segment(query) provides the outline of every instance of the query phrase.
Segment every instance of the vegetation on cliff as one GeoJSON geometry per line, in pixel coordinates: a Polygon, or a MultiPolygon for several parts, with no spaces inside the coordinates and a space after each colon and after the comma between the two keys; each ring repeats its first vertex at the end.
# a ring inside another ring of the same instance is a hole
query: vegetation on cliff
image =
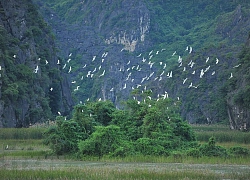
{"type": "Polygon", "coordinates": [[[31,0],[26,0],[21,3],[13,1],[14,2],[0,1],[0,29],[1,33],[0,48],[0,64],[1,68],[0,72],[1,76],[0,77],[1,83],[0,87],[1,91],[1,100],[0,104],[1,108],[0,114],[1,126],[8,127],[26,127],[36,122],[42,122],[54,117],[62,107],[64,107],[62,100],[62,92],[61,85],[63,77],[57,64],[56,53],[54,41],[54,37],[51,32],[50,28],[39,13],[31,0]]]}
{"type": "MultiPolygon", "coordinates": [[[[67,0],[63,1],[53,1],[47,0],[44,4],[44,14],[48,15],[48,21],[59,31],[58,20],[53,18],[51,14],[60,17],[60,21],[66,22],[68,29],[73,28],[75,32],[84,35],[77,37],[68,34],[67,42],[72,41],[68,48],[73,53],[74,65],[73,72],[70,76],[75,83],[72,88],[77,103],[86,101],[89,97],[92,101],[100,98],[112,100],[119,108],[122,100],[128,99],[130,92],[114,90],[109,93],[109,89],[122,89],[121,83],[126,84],[128,90],[141,82],[135,80],[148,76],[153,70],[152,80],[143,84],[140,90],[145,86],[154,90],[152,97],[167,91],[172,98],[180,97],[182,102],[181,111],[182,117],[192,123],[228,123],[227,101],[225,87],[233,68],[238,62],[237,54],[240,52],[241,46],[247,38],[247,34],[250,29],[248,21],[249,17],[249,5],[245,0],[229,1],[190,1],[166,2],[155,0],[133,1],[90,1],[67,0]],[[152,69],[143,69],[138,74],[135,70],[135,66],[142,65],[141,61],[144,57],[156,67],[152,69]],[[132,46],[133,39],[136,44],[134,52],[125,52],[119,43],[124,41],[132,46]],[[102,59],[106,59],[102,65],[106,72],[105,77],[99,78],[95,75],[102,59]],[[187,83],[196,83],[199,87],[194,90],[193,88],[187,89],[181,82],[188,77],[187,83]],[[196,63],[191,72],[184,71],[183,66],[192,60],[196,63]],[[152,81],[164,71],[165,71],[160,85],[152,81]],[[126,81],[130,72],[135,75],[134,83],[126,81]],[[209,67],[208,74],[201,79],[199,73],[209,67]],[[178,54],[183,60],[183,65],[180,69],[177,64],[178,54]],[[184,50],[187,46],[194,48],[191,54],[184,50]],[[173,76],[171,80],[166,76],[169,71],[173,71],[173,76]],[[166,68],[161,71],[159,63],[166,64],[166,68]],[[91,79],[85,76],[90,70],[93,75],[91,79]],[[100,57],[102,53],[109,53],[107,58],[100,57]],[[218,65],[212,64],[217,57],[219,61],[218,65]],[[86,27],[84,31],[79,31],[78,27],[86,27]],[[126,66],[129,59],[132,66],[126,66]],[[209,56],[210,62],[204,63],[209,56]],[[126,68],[120,74],[116,72],[126,68]],[[147,56],[152,51],[153,57],[147,56]],[[139,34],[138,29],[145,34],[139,34]],[[90,60],[95,56],[95,62],[90,60]],[[112,67],[112,72],[108,72],[110,67],[112,67]],[[84,41],[78,41],[84,37],[84,41]],[[78,85],[78,90],[74,91],[78,85]],[[87,67],[83,70],[86,63],[87,67]],[[172,56],[175,51],[176,55],[172,56]],[[130,71],[134,67],[134,71],[130,71]]],[[[58,43],[65,44],[65,39],[61,38],[58,43]]],[[[40,0],[35,1],[41,4],[40,0]]]]}

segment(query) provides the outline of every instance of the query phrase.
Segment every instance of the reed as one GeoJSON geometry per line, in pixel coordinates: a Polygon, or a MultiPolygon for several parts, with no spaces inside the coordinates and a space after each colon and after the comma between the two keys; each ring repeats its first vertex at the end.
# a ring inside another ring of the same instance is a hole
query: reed
{"type": "Polygon", "coordinates": [[[198,141],[205,142],[207,142],[208,141],[210,137],[214,136],[216,138],[216,142],[222,143],[225,142],[229,143],[232,142],[246,144],[250,144],[250,132],[243,132],[235,130],[230,130],[227,126],[219,125],[213,125],[209,126],[205,125],[202,125],[198,126],[192,126],[194,130],[198,141]]]}
{"type": "Polygon", "coordinates": [[[240,174],[236,173],[215,173],[210,171],[202,170],[204,171],[196,170],[187,170],[181,171],[170,169],[172,170],[167,170],[159,171],[156,169],[152,170],[146,169],[137,169],[139,168],[131,169],[114,169],[102,167],[103,168],[93,168],[75,169],[69,168],[62,170],[51,169],[49,170],[14,170],[0,169],[0,173],[1,175],[0,179],[11,180],[18,179],[49,179],[53,180],[62,179],[74,179],[97,180],[101,179],[104,180],[114,180],[125,179],[132,180],[134,179],[139,180],[152,179],[165,180],[188,179],[200,180],[203,179],[209,180],[228,179],[247,179],[250,177],[250,173],[248,172],[240,174]]]}
{"type": "Polygon", "coordinates": [[[42,139],[43,137],[43,133],[45,129],[46,128],[0,128],[0,139],[42,139]]]}

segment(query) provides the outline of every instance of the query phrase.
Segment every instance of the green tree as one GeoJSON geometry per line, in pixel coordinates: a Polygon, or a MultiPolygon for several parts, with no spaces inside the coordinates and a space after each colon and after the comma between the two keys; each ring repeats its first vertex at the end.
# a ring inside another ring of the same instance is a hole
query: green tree
{"type": "Polygon", "coordinates": [[[58,155],[62,154],[75,152],[79,149],[77,145],[78,141],[83,140],[86,135],[81,131],[81,127],[78,124],[78,123],[72,120],[67,121],[63,120],[59,117],[57,121],[57,125],[49,128],[49,129],[45,131],[45,144],[50,145],[54,153],[58,154],[58,155]]]}
{"type": "Polygon", "coordinates": [[[107,126],[112,120],[112,113],[116,110],[114,104],[110,101],[99,101],[97,102],[91,102],[87,104],[87,108],[90,110],[92,115],[95,120],[95,122],[100,123],[100,125],[102,125],[107,126]]]}
{"type": "Polygon", "coordinates": [[[125,137],[118,126],[112,125],[110,125],[105,127],[103,126],[97,126],[96,129],[87,140],[78,142],[78,145],[80,152],[85,155],[91,155],[98,156],[99,158],[106,154],[112,155],[114,153],[118,151],[121,152],[121,149],[123,149],[123,147],[128,147],[125,145],[129,142],[125,140],[125,137]]]}

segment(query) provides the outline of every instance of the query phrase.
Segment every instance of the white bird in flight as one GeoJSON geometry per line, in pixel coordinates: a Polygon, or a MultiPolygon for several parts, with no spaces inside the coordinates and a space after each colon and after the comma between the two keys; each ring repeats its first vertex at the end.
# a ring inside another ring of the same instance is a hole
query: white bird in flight
{"type": "Polygon", "coordinates": [[[229,79],[233,78],[233,74],[231,72],[229,79]]]}
{"type": "Polygon", "coordinates": [[[172,55],[173,57],[176,53],[176,50],[172,55]]]}
{"type": "Polygon", "coordinates": [[[72,69],[71,70],[71,66],[70,65],[68,73],[70,73],[72,69]]]}
{"type": "Polygon", "coordinates": [[[192,52],[192,47],[190,46],[189,54],[193,53],[192,52]]]}
{"type": "Polygon", "coordinates": [[[105,72],[105,69],[103,72],[99,77],[100,77],[104,76],[105,72]]]}
{"type": "Polygon", "coordinates": [[[34,73],[37,73],[39,69],[38,65],[37,65],[34,71],[34,73]]]}

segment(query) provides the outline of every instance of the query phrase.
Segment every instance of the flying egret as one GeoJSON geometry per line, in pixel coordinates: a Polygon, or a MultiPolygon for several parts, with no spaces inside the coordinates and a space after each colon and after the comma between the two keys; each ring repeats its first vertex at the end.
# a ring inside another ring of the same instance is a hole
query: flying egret
{"type": "Polygon", "coordinates": [[[233,78],[233,74],[231,72],[229,79],[233,78]]]}
{"type": "Polygon", "coordinates": [[[210,68],[210,66],[208,66],[205,70],[204,72],[207,72],[210,68]]]}
{"type": "Polygon", "coordinates": [[[185,84],[185,82],[186,82],[188,78],[186,78],[183,80],[183,84],[185,84]]]}
{"type": "Polygon", "coordinates": [[[64,64],[63,68],[61,69],[65,69],[67,64],[64,64]]]}
{"type": "Polygon", "coordinates": [[[220,63],[219,62],[219,59],[217,57],[216,59],[216,64],[220,63]]]}
{"type": "Polygon", "coordinates": [[[191,54],[193,49],[192,49],[191,45],[190,47],[189,54],[191,54]]]}
{"type": "Polygon", "coordinates": [[[68,73],[70,73],[72,69],[71,70],[71,66],[70,65],[68,73]]]}
{"type": "Polygon", "coordinates": [[[242,64],[239,64],[235,66],[232,68],[237,68],[242,64]]]}
{"type": "Polygon", "coordinates": [[[34,73],[37,73],[39,69],[38,65],[37,65],[34,71],[34,73]]]}
{"type": "Polygon", "coordinates": [[[99,77],[100,77],[104,76],[105,72],[105,69],[103,72],[99,77]]]}
{"type": "Polygon", "coordinates": [[[140,57],[142,54],[141,53],[136,57],[140,57]]]}
{"type": "Polygon", "coordinates": [[[153,50],[152,49],[149,53],[149,56],[152,54],[153,50]]]}
{"type": "Polygon", "coordinates": [[[161,76],[166,72],[164,71],[159,75],[161,76]]]}
{"type": "Polygon", "coordinates": [[[126,84],[125,82],[123,89],[126,89],[126,84]]]}
{"type": "Polygon", "coordinates": [[[204,74],[204,70],[202,69],[201,68],[200,77],[201,78],[202,78],[204,74]]]}
{"type": "Polygon", "coordinates": [[[172,55],[173,57],[176,53],[176,50],[172,55]]]}
{"type": "Polygon", "coordinates": [[[209,60],[209,57],[206,58],[206,64],[209,60]]]}

